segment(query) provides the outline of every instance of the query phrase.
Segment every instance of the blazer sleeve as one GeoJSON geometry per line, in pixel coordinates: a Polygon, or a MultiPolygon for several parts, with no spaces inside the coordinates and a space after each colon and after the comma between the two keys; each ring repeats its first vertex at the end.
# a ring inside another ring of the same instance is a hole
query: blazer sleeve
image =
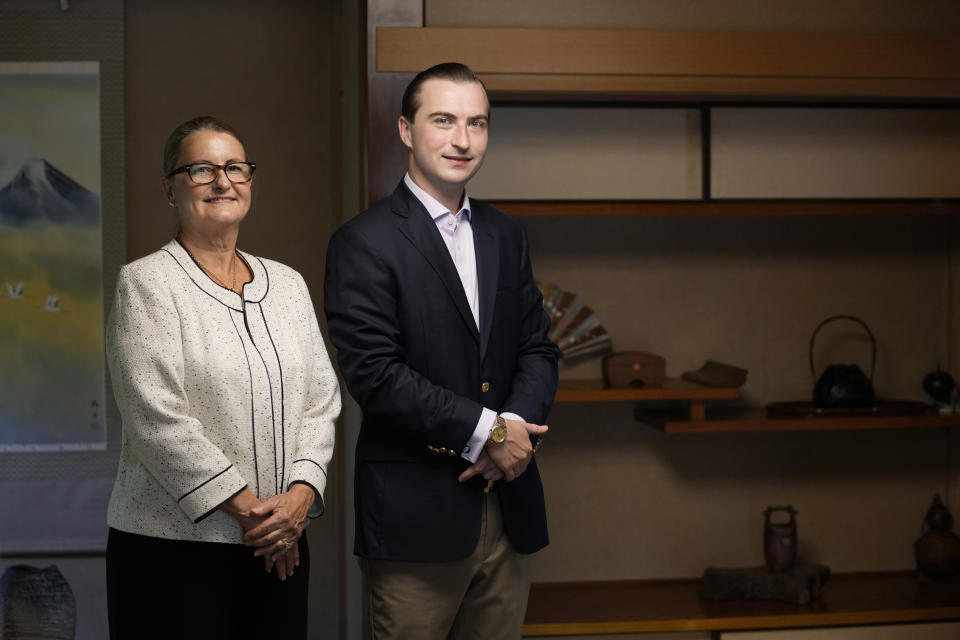
{"type": "Polygon", "coordinates": [[[204,436],[201,423],[187,414],[188,401],[184,387],[184,366],[179,315],[163,274],[126,266],[121,270],[106,333],[106,350],[115,396],[121,416],[124,443],[167,491],[191,520],[197,522],[214,511],[222,503],[247,486],[239,472],[222,451],[204,436]]]}
{"type": "Polygon", "coordinates": [[[341,403],[338,381],[329,358],[306,285],[302,278],[298,278],[309,334],[311,349],[311,375],[307,381],[304,413],[298,430],[297,449],[292,467],[289,484],[301,482],[311,486],[316,493],[316,499],[307,515],[311,518],[319,517],[324,511],[323,495],[327,479],[327,469],[333,453],[335,437],[335,422],[340,413],[341,403]]]}
{"type": "MultiPolygon", "coordinates": [[[[521,230],[520,241],[520,278],[522,290],[521,329],[517,350],[517,361],[510,392],[501,411],[514,413],[523,417],[526,421],[538,424],[544,423],[553,403],[557,386],[559,349],[547,336],[550,328],[549,317],[542,305],[542,295],[534,281],[526,233],[521,230]]],[[[498,336],[492,335],[490,340],[496,340],[498,336]]]]}
{"type": "Polygon", "coordinates": [[[409,366],[399,321],[401,298],[399,276],[387,266],[368,238],[349,224],[335,233],[328,247],[324,304],[330,337],[338,352],[338,361],[349,391],[367,415],[389,416],[390,427],[405,430],[413,438],[457,451],[464,447],[479,421],[482,409],[479,403],[435,384],[409,366]]]}

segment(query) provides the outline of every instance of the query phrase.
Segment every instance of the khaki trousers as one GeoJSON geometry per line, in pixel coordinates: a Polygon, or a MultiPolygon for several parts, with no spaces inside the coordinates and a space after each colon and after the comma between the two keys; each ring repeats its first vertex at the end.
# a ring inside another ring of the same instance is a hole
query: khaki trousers
{"type": "Polygon", "coordinates": [[[498,499],[495,493],[486,493],[479,541],[474,553],[462,560],[453,562],[427,563],[359,559],[364,576],[364,639],[369,640],[517,640],[521,635],[530,583],[529,556],[516,553],[505,534],[498,499]]]}

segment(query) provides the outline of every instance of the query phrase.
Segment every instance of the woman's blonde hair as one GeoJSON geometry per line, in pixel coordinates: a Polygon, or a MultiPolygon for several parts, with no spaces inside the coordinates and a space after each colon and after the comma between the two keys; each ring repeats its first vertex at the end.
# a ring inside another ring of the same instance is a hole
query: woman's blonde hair
{"type": "Polygon", "coordinates": [[[163,166],[164,176],[168,177],[176,169],[180,151],[183,141],[192,134],[207,130],[216,131],[228,134],[236,138],[244,148],[245,146],[241,137],[234,127],[222,120],[212,116],[200,116],[189,120],[177,126],[169,136],[164,146],[163,157],[163,166]]]}

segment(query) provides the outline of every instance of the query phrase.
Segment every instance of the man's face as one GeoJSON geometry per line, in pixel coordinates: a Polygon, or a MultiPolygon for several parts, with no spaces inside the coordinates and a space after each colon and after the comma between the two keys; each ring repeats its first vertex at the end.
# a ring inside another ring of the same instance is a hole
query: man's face
{"type": "Polygon", "coordinates": [[[443,203],[445,198],[459,197],[465,184],[480,169],[487,148],[489,103],[482,85],[476,82],[457,82],[441,79],[430,79],[423,83],[420,92],[420,105],[411,123],[401,116],[399,124],[401,138],[410,151],[410,176],[419,186],[443,203]]]}

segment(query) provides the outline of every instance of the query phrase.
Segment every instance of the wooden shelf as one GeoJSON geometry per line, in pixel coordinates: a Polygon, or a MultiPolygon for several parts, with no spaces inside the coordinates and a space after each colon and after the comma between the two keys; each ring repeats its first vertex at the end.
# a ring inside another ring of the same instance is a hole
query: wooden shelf
{"type": "Polygon", "coordinates": [[[471,66],[482,78],[492,98],[503,100],[675,100],[680,99],[776,101],[788,100],[891,101],[928,101],[955,102],[960,100],[960,37],[949,35],[864,34],[852,33],[684,31],[625,29],[389,27],[376,28],[376,71],[381,72],[416,72],[446,60],[458,60],[471,66]]]}
{"type": "Polygon", "coordinates": [[[708,601],[698,598],[699,579],[532,584],[523,631],[524,637],[659,632],[679,632],[789,628],[960,620],[960,580],[930,581],[919,577],[913,572],[886,572],[880,573],[833,575],[826,582],[820,599],[807,605],[758,600],[708,601]]]}
{"type": "Polygon", "coordinates": [[[739,399],[739,389],[731,387],[709,387],[679,379],[666,379],[662,387],[622,388],[608,388],[599,380],[561,380],[555,398],[555,402],[614,402],[678,400],[739,399]]]}
{"type": "Polygon", "coordinates": [[[747,200],[673,201],[557,201],[535,200],[490,200],[491,204],[507,214],[518,216],[766,216],[826,215],[960,215],[960,199],[899,199],[895,200],[861,199],[826,200],[822,199],[770,200],[752,199],[747,200]]]}
{"type": "Polygon", "coordinates": [[[706,415],[706,400],[737,400],[740,396],[740,389],[732,387],[709,387],[679,379],[667,379],[662,387],[626,388],[607,388],[601,380],[562,380],[555,395],[555,403],[632,402],[640,403],[649,402],[684,401],[689,403],[687,412],[680,414],[675,411],[650,410],[638,405],[634,414],[638,420],[670,434],[688,434],[754,432],[814,431],[896,429],[919,429],[960,427],[960,415],[939,415],[935,414],[822,417],[768,417],[762,409],[746,412],[742,409],[730,411],[719,408],[712,409],[710,417],[706,415]]]}
{"type": "Polygon", "coordinates": [[[960,427],[960,415],[916,415],[894,416],[837,417],[767,417],[765,413],[759,412],[744,415],[712,416],[708,419],[694,420],[679,417],[672,419],[655,416],[646,416],[639,411],[636,416],[639,420],[658,428],[669,434],[759,432],[901,429],[960,427]]]}
{"type": "Polygon", "coordinates": [[[688,401],[687,417],[692,421],[704,420],[706,416],[705,400],[716,399],[739,399],[739,389],[730,387],[709,387],[679,379],[666,379],[663,386],[657,387],[629,388],[608,388],[600,380],[561,381],[555,396],[555,402],[640,402],[663,401],[688,401]]]}

